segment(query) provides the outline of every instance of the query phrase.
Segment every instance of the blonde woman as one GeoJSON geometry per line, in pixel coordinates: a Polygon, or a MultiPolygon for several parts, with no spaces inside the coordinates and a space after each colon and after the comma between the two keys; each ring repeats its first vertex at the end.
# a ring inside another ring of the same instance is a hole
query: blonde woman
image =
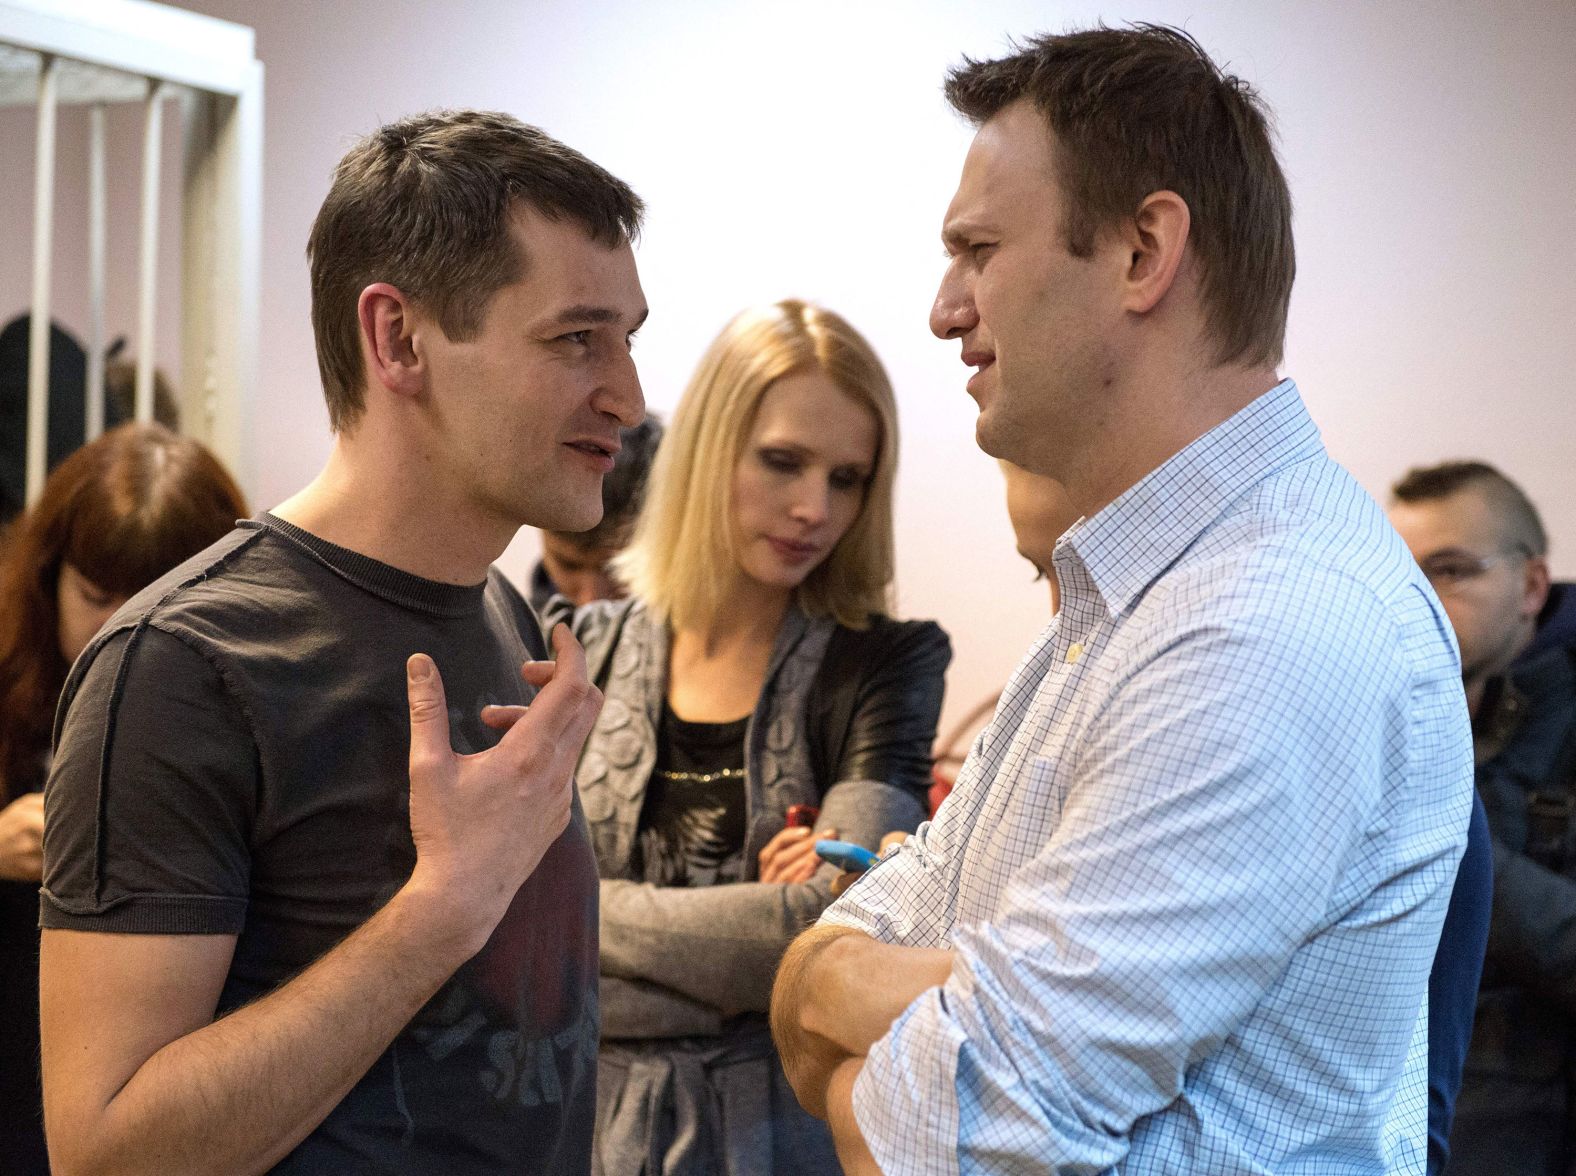
{"type": "Polygon", "coordinates": [[[874,847],[889,829],[913,829],[923,817],[928,763],[951,648],[938,625],[889,620],[897,428],[892,386],[869,344],[840,316],[798,301],[740,314],[710,346],[679,406],[656,462],[645,512],[617,569],[632,599],[580,610],[575,625],[607,699],[577,775],[601,870],[602,1047],[599,1054],[598,1173],[818,1173],[839,1171],[827,1130],[799,1108],[772,1049],[765,1018],[775,966],[789,941],[827,906],[834,870],[814,857],[813,840],[830,835],[874,847]],[[816,827],[791,827],[789,809],[816,827]]]}

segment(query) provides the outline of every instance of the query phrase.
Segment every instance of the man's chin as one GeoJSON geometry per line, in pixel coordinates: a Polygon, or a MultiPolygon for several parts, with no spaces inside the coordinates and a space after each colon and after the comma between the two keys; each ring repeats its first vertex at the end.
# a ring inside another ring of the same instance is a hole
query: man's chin
{"type": "Polygon", "coordinates": [[[982,415],[976,424],[976,444],[983,452],[999,461],[1008,463],[1038,476],[1064,481],[1066,474],[1064,459],[1067,454],[1030,445],[1031,437],[1022,428],[1008,427],[992,427],[992,422],[982,415]]]}
{"type": "Polygon", "coordinates": [[[520,525],[528,525],[541,530],[574,534],[590,531],[602,521],[603,509],[599,490],[595,498],[582,501],[566,500],[532,504],[523,514],[520,525]]]}
{"type": "Polygon", "coordinates": [[[983,409],[977,418],[975,433],[977,446],[986,454],[996,459],[1016,462],[1014,455],[1019,446],[1013,444],[1012,429],[997,427],[997,422],[983,409]]]}

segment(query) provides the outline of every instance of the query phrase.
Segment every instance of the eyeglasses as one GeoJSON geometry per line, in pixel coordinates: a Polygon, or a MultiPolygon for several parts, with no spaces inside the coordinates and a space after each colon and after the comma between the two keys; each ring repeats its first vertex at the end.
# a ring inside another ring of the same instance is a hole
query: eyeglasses
{"type": "Polygon", "coordinates": [[[1485,556],[1459,551],[1444,552],[1421,561],[1419,565],[1423,573],[1438,593],[1446,593],[1471,580],[1476,579],[1495,567],[1528,557],[1529,553],[1519,547],[1485,556]]]}

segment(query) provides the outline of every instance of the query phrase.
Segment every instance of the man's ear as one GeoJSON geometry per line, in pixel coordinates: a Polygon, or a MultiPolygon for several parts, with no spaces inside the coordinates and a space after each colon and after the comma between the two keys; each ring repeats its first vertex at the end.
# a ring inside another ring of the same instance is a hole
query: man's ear
{"type": "Polygon", "coordinates": [[[413,308],[407,296],[397,288],[387,283],[374,283],[363,289],[358,300],[358,315],[364,363],[370,380],[398,396],[415,396],[425,385],[426,370],[414,342],[415,323],[413,308]]]}
{"type": "Polygon", "coordinates": [[[1133,219],[1126,227],[1124,236],[1130,252],[1123,309],[1135,313],[1147,313],[1155,307],[1172,287],[1184,255],[1190,228],[1190,211],[1185,201],[1175,192],[1163,190],[1148,194],[1141,203],[1133,219]]]}
{"type": "Polygon", "coordinates": [[[1528,557],[1525,565],[1522,604],[1522,615],[1524,619],[1535,619],[1542,610],[1547,600],[1551,584],[1551,576],[1546,556],[1535,555],[1528,557]]]}

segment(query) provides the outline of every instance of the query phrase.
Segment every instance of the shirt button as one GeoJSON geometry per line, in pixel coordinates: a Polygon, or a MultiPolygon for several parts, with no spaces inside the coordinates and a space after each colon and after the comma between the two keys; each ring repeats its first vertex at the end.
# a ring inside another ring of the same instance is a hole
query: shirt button
{"type": "Polygon", "coordinates": [[[1065,660],[1067,664],[1074,664],[1079,660],[1083,652],[1084,648],[1083,643],[1079,642],[1071,645],[1068,649],[1065,656],[1065,660]]]}

